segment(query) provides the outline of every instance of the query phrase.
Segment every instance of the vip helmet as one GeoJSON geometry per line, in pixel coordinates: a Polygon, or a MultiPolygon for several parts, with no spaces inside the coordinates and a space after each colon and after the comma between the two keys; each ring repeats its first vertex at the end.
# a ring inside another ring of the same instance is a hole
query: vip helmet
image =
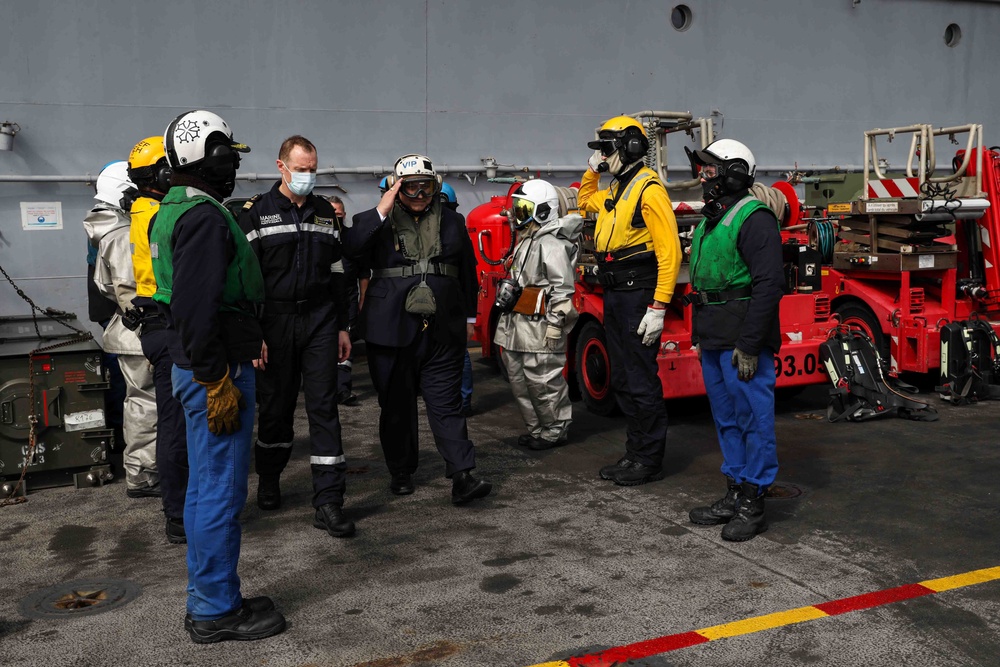
{"type": "Polygon", "coordinates": [[[554,186],[542,179],[526,181],[512,194],[512,203],[513,223],[516,229],[521,230],[533,222],[541,226],[559,216],[559,195],[554,186]]]}
{"type": "Polygon", "coordinates": [[[121,160],[109,163],[103,167],[96,180],[96,192],[94,199],[109,205],[128,211],[138,192],[128,175],[128,161],[121,160]]]}
{"type": "Polygon", "coordinates": [[[627,116],[616,116],[606,121],[598,131],[598,140],[588,142],[587,146],[594,150],[599,150],[604,157],[611,157],[617,153],[623,165],[629,165],[645,156],[649,148],[649,141],[641,124],[634,118],[627,116]]]}
{"type": "Polygon", "coordinates": [[[692,152],[686,148],[693,166],[700,167],[706,195],[715,198],[723,195],[736,193],[749,188],[754,182],[756,163],[752,153],[743,143],[730,139],[721,139],[713,142],[703,149],[692,152]]]}
{"type": "Polygon", "coordinates": [[[132,182],[142,189],[153,189],[165,193],[170,189],[170,178],[172,171],[168,165],[162,136],[152,136],[142,140],[135,145],[130,154],[128,164],[128,173],[132,182]]]}
{"type": "Polygon", "coordinates": [[[422,190],[411,188],[401,187],[400,192],[406,196],[412,198],[416,197],[422,192],[428,196],[436,194],[440,189],[442,177],[436,174],[432,162],[428,157],[417,154],[407,154],[397,159],[387,184],[390,188],[398,181],[406,182],[410,181],[422,183],[426,183],[427,188],[422,190]]]}

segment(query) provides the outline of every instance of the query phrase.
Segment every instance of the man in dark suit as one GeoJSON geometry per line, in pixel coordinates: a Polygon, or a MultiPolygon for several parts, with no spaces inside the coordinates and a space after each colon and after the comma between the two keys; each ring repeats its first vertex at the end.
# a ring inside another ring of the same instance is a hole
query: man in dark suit
{"type": "Polygon", "coordinates": [[[356,215],[344,235],[345,254],[373,270],[362,313],[369,366],[381,409],[379,429],[381,444],[391,476],[390,491],[398,496],[413,493],[412,475],[418,466],[417,394],[422,394],[436,445],[446,463],[446,477],[453,479],[452,502],[459,505],[490,494],[491,484],[471,476],[476,459],[462,411],[460,392],[464,351],[472,333],[478,288],[473,250],[462,215],[442,206],[438,196],[441,180],[428,157],[410,154],[398,159],[388,180],[389,187],[376,207],[356,215]]]}

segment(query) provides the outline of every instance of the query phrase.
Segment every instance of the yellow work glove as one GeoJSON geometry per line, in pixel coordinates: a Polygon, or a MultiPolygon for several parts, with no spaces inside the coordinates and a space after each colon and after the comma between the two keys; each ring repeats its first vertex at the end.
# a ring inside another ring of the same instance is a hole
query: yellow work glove
{"type": "Polygon", "coordinates": [[[207,418],[209,430],[215,435],[232,434],[239,430],[240,426],[239,410],[246,405],[242,394],[233,384],[227,371],[226,375],[220,380],[213,382],[203,382],[195,380],[206,388],[207,418]]]}

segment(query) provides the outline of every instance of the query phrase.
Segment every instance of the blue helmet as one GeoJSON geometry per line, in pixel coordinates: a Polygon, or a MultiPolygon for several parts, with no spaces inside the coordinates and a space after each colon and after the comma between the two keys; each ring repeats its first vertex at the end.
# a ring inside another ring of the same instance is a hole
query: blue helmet
{"type": "Polygon", "coordinates": [[[449,203],[457,206],[457,198],[454,189],[448,183],[442,183],[440,193],[442,203],[449,203]]]}

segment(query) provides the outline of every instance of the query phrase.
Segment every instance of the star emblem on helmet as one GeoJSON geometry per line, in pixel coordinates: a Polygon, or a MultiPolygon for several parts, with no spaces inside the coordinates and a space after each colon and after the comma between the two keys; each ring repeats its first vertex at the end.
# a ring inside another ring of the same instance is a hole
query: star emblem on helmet
{"type": "Polygon", "coordinates": [[[197,122],[193,119],[187,119],[177,124],[175,131],[175,139],[181,143],[187,143],[195,140],[200,134],[200,128],[197,122]]]}

